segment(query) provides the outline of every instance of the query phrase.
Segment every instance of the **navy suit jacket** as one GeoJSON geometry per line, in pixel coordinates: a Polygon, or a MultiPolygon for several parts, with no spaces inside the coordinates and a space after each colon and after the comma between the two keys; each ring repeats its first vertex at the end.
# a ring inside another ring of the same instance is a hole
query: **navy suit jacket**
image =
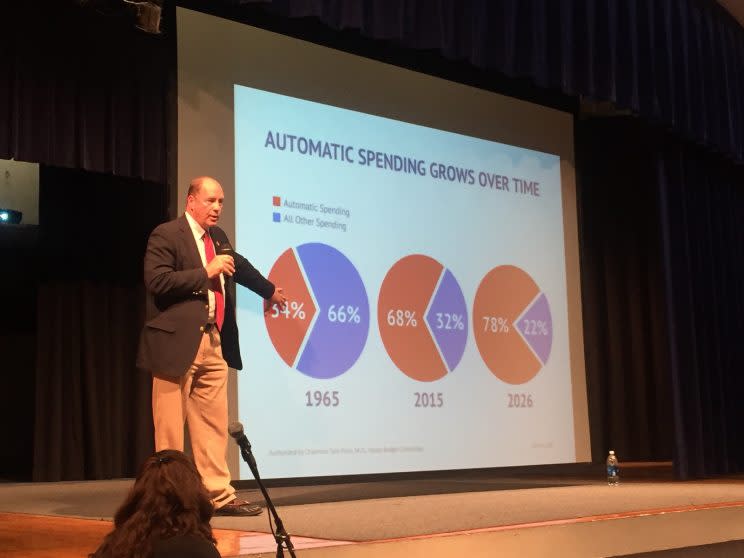
{"type": "MultiPolygon", "coordinates": [[[[208,317],[208,277],[200,256],[193,233],[184,215],[175,220],[164,223],[155,228],[149,238],[144,261],[144,279],[147,292],[145,325],[141,334],[136,366],[153,373],[176,377],[183,375],[194,361],[208,317]]],[[[236,282],[252,290],[267,300],[274,294],[275,286],[241,255],[234,253],[235,272],[232,277],[225,276],[225,316],[221,334],[222,353],[229,367],[242,369],[235,312],[236,282]]],[[[215,226],[209,230],[218,254],[221,246],[230,243],[223,230],[215,226]]]]}

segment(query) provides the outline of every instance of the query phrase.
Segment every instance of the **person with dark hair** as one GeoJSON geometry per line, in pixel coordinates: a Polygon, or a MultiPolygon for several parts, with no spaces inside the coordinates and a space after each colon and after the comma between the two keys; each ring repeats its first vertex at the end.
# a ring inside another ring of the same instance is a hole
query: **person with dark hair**
{"type": "Polygon", "coordinates": [[[144,260],[144,275],[147,292],[146,319],[140,340],[137,365],[152,374],[152,406],[156,450],[184,448],[184,422],[188,425],[194,459],[218,515],[257,515],[263,512],[261,506],[236,498],[226,460],[228,409],[227,387],[228,367],[242,369],[236,320],[236,283],[251,289],[265,300],[265,310],[275,304],[283,308],[287,300],[282,290],[267,279],[245,258],[233,250],[225,232],[216,225],[222,212],[224,196],[220,183],[209,176],[192,179],[187,195],[185,215],[156,227],[149,238],[144,260]]]}
{"type": "Polygon", "coordinates": [[[132,488],[115,515],[114,528],[105,538],[100,546],[89,558],[220,558],[210,523],[214,509],[208,493],[191,458],[178,450],[165,450],[156,453],[144,462],[132,488]]]}

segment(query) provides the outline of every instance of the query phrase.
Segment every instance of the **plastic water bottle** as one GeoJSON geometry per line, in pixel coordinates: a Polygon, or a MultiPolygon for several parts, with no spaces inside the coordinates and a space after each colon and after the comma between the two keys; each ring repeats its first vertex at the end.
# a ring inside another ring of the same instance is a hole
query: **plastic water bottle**
{"type": "Polygon", "coordinates": [[[619,484],[619,463],[614,451],[610,450],[606,461],[607,475],[607,481],[609,486],[615,486],[619,484]]]}

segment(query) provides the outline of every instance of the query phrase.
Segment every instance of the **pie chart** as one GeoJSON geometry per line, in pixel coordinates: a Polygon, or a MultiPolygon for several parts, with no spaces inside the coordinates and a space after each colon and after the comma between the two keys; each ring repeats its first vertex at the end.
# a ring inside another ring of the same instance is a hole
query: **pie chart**
{"type": "Polygon", "coordinates": [[[536,376],[547,362],[550,356],[553,334],[552,316],[547,298],[529,274],[516,266],[505,265],[494,268],[485,275],[477,290],[473,306],[473,329],[477,347],[485,364],[496,377],[509,384],[524,384],[536,376]]]}
{"type": "Polygon", "coordinates": [[[337,249],[322,243],[307,243],[288,249],[278,257],[267,277],[273,283],[284,288],[289,302],[283,310],[274,305],[265,315],[265,322],[272,343],[277,353],[287,365],[312,378],[321,379],[334,378],[348,371],[358,359],[366,343],[369,329],[369,304],[365,287],[357,270],[350,260],[337,249]]]}
{"type": "Polygon", "coordinates": [[[457,367],[464,353],[468,332],[467,306],[461,289],[453,273],[436,260],[424,255],[416,254],[407,256],[397,261],[386,274],[381,286],[378,302],[378,323],[383,344],[390,358],[401,371],[411,378],[420,381],[434,381],[443,377],[457,367]]]}

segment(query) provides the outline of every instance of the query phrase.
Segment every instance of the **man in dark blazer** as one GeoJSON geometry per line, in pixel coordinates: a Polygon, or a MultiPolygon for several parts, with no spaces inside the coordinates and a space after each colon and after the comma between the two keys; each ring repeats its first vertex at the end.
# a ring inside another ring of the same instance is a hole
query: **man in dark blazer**
{"type": "Polygon", "coordinates": [[[147,290],[146,321],[141,336],[137,362],[139,367],[150,372],[153,378],[152,401],[156,451],[167,449],[184,450],[184,422],[188,425],[195,462],[219,515],[256,515],[261,513],[261,507],[236,498],[226,461],[227,441],[227,383],[228,367],[242,369],[235,312],[235,283],[240,284],[254,291],[267,301],[266,308],[276,304],[283,308],[287,301],[281,289],[274,286],[242,256],[233,251],[225,233],[216,225],[223,207],[224,195],[221,185],[213,178],[202,177],[192,180],[188,191],[185,214],[177,219],[160,225],[150,235],[144,261],[144,277],[147,290]]]}

